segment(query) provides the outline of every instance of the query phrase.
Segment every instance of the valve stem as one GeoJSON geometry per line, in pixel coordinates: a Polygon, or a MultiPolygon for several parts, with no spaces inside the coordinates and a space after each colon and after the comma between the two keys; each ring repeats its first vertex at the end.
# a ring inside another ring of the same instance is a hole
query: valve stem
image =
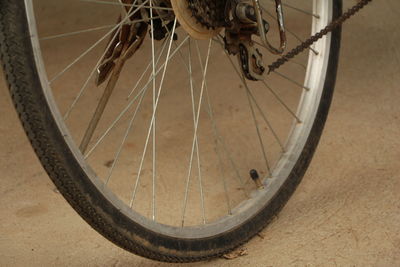
{"type": "Polygon", "coordinates": [[[261,181],[258,173],[257,170],[253,169],[251,170],[250,171],[250,176],[255,183],[258,189],[263,189],[264,187],[264,186],[261,181]]]}

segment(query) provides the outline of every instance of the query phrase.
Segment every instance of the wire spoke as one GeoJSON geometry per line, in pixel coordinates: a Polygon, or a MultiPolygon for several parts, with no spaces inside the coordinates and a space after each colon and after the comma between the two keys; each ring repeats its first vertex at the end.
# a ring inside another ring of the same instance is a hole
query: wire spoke
{"type": "MultiPolygon", "coordinates": [[[[243,179],[240,174],[237,165],[233,159],[231,152],[228,149],[223,138],[219,133],[216,121],[214,117],[214,114],[209,94],[208,87],[207,83],[206,82],[205,87],[206,97],[208,109],[207,108],[207,113],[211,121],[212,125],[214,138],[216,139],[218,143],[220,143],[230,162],[234,170],[235,170],[236,176],[243,189],[245,196],[248,197],[248,195],[246,191],[245,190],[244,183],[243,179]]],[[[200,51],[196,41],[196,46],[200,64],[200,65],[202,69],[203,64],[200,55],[200,51]]],[[[213,41],[215,41],[214,38],[213,41]]]]}
{"type": "MultiPolygon", "coordinates": [[[[312,16],[319,19],[321,17],[317,14],[315,14],[311,12],[294,6],[286,3],[282,3],[282,5],[289,8],[305,14],[308,15],[312,16]]],[[[275,2],[274,0],[270,0],[271,2],[275,2]]]]}
{"type": "MultiPolygon", "coordinates": [[[[189,75],[190,83],[191,96],[192,106],[193,119],[194,123],[194,127],[196,127],[196,115],[194,103],[194,93],[193,91],[194,89],[192,73],[191,48],[191,43],[189,39],[189,47],[188,45],[189,53],[189,64],[190,65],[186,64],[185,59],[181,51],[179,51],[180,57],[181,60],[187,71],[189,75]]],[[[203,224],[205,224],[206,223],[205,214],[204,195],[202,183],[201,169],[201,165],[199,151],[198,138],[196,133],[195,146],[196,144],[196,151],[198,171],[199,188],[201,201],[202,213],[203,224]]],[[[191,174],[192,167],[192,163],[190,163],[189,169],[189,173],[187,179],[187,187],[189,186],[191,174]]],[[[186,193],[185,191],[185,195],[186,199],[184,200],[185,204],[183,209],[185,210],[186,208],[187,198],[186,193]]],[[[203,67],[201,64],[202,76],[203,74],[203,67]]],[[[166,29],[169,34],[170,34],[170,32],[167,27],[166,29]]],[[[205,82],[205,87],[206,85],[206,80],[205,82]]],[[[174,45],[176,46],[175,42],[174,45]]],[[[201,57],[200,60],[201,62],[201,57]]]]}
{"type": "MultiPolygon", "coordinates": [[[[243,75],[240,74],[229,55],[228,55],[225,50],[225,54],[229,60],[237,75],[238,75],[246,90],[246,94],[248,99],[251,112],[253,119],[255,124],[256,130],[262,151],[263,156],[269,173],[271,177],[271,171],[269,162],[266,154],[264,145],[262,140],[261,135],[253,106],[250,95],[252,95],[251,94],[246,81],[243,75]]],[[[283,147],[280,142],[278,137],[278,142],[282,149],[283,149],[283,147]]],[[[269,123],[269,122],[267,123],[271,130],[272,131],[274,132],[269,123]]]]}
{"type": "MultiPolygon", "coordinates": [[[[152,170],[153,168],[152,177],[152,219],[155,220],[156,206],[155,202],[156,186],[156,131],[156,118],[155,116],[152,126],[152,149],[153,147],[152,156],[152,170]]],[[[155,110],[156,94],[156,90],[155,67],[155,55],[154,42],[154,38],[151,38],[152,63],[152,67],[153,95],[153,113],[156,114],[155,110]]],[[[152,33],[154,32],[153,15],[153,2],[154,1],[150,0],[150,7],[151,29],[152,33]]],[[[171,36],[171,39],[173,39],[173,36],[171,36]]]]}
{"type": "Polygon", "coordinates": [[[218,148],[217,143],[215,147],[216,153],[218,155],[218,159],[221,173],[222,182],[225,195],[227,206],[229,216],[230,215],[232,214],[232,210],[230,202],[231,202],[230,199],[229,194],[227,189],[226,178],[224,174],[225,173],[223,165],[223,162],[220,153],[217,152],[218,148]]]}
{"type": "Polygon", "coordinates": [[[89,158],[98,146],[100,144],[116,125],[127,112],[135,102],[139,99],[140,95],[144,93],[148,88],[150,86],[145,86],[147,87],[143,87],[141,91],[134,97],[120,113],[107,129],[94,144],[90,150],[88,151],[84,157],[85,159],[89,158]]]}
{"type": "MultiPolygon", "coordinates": [[[[295,59],[292,59],[286,62],[298,65],[304,69],[305,72],[307,69],[307,67],[303,64],[294,60],[295,59]]],[[[266,46],[259,42],[260,41],[253,40],[254,43],[260,46],[265,48],[266,46]]]]}
{"type": "Polygon", "coordinates": [[[289,81],[295,85],[306,90],[307,91],[308,91],[311,89],[303,85],[289,77],[285,75],[280,72],[276,71],[271,72],[276,74],[280,77],[288,81],[289,81]]]}
{"type": "Polygon", "coordinates": [[[146,154],[152,127],[152,126],[154,122],[157,109],[164,80],[166,72],[170,58],[172,44],[174,40],[173,39],[174,34],[176,29],[177,19],[175,19],[171,37],[170,38],[169,46],[165,63],[164,62],[164,67],[162,77],[160,83],[154,109],[151,120],[143,152],[135,185],[132,195],[130,203],[130,207],[132,208],[135,198],[139,182],[144,160],[146,154]]]}
{"type": "MultiPolygon", "coordinates": [[[[205,87],[206,99],[208,104],[208,108],[206,111],[212,123],[213,130],[213,134],[216,141],[221,144],[224,151],[226,153],[231,164],[234,169],[239,182],[241,185],[243,190],[246,197],[248,197],[248,195],[245,189],[243,180],[239,173],[236,163],[234,161],[232,156],[230,152],[227,148],[225,143],[222,137],[218,132],[215,119],[214,119],[212,110],[211,103],[208,91],[207,81],[205,81],[205,87]]],[[[200,65],[200,69],[203,70],[203,64],[197,40],[195,43],[196,45],[198,57],[200,65]]],[[[183,65],[187,68],[188,73],[190,73],[189,68],[184,60],[184,58],[181,52],[180,53],[183,65]]],[[[219,153],[218,151],[217,149],[217,153],[219,153]]],[[[203,71],[202,74],[203,76],[203,71]]]]}
{"type": "Polygon", "coordinates": [[[278,101],[278,102],[282,104],[289,113],[296,119],[298,123],[302,123],[302,122],[298,117],[288,106],[270,86],[264,81],[261,82],[265,85],[265,86],[274,96],[278,101]]]}
{"type": "Polygon", "coordinates": [[[258,121],[257,121],[254,109],[250,96],[250,91],[248,87],[247,83],[243,75],[242,76],[242,81],[244,85],[246,90],[246,94],[248,99],[249,105],[253,119],[255,126],[257,134],[261,148],[263,156],[264,159],[270,176],[272,176],[270,166],[265,149],[264,144],[262,140],[261,133],[259,128],[258,121]]]}
{"type": "MultiPolygon", "coordinates": [[[[295,33],[289,29],[287,29],[285,30],[301,43],[304,43],[304,40],[301,38],[295,33]]],[[[315,50],[315,49],[310,46],[310,47],[307,48],[312,51],[315,55],[319,55],[319,52],[315,50]]]]}
{"type": "MultiPolygon", "coordinates": [[[[226,147],[225,143],[222,138],[218,133],[215,120],[213,115],[208,92],[207,83],[205,80],[205,87],[206,99],[208,104],[208,108],[206,111],[209,116],[211,121],[212,121],[213,133],[215,137],[216,143],[216,147],[219,142],[227,155],[231,164],[234,169],[238,179],[242,187],[244,193],[247,198],[248,195],[245,189],[243,180],[239,173],[238,169],[229,151],[226,147]]],[[[200,193],[202,201],[203,223],[205,223],[204,208],[204,200],[202,184],[200,165],[198,165],[199,170],[199,181],[200,193]]],[[[190,76],[191,71],[189,66],[187,65],[181,52],[180,51],[180,56],[183,64],[186,68],[190,76]]],[[[199,49],[197,42],[196,41],[196,45],[199,58],[200,65],[200,69],[203,70],[203,66],[201,57],[199,49]]],[[[216,152],[221,159],[221,157],[217,148],[216,152]]],[[[228,206],[229,214],[231,209],[228,202],[228,206]]],[[[197,154],[198,152],[198,148],[196,148],[197,154]]],[[[198,163],[200,160],[198,157],[198,163]]],[[[226,198],[229,199],[229,197],[226,198]]]]}
{"type": "Polygon", "coordinates": [[[79,0],[82,2],[94,3],[101,4],[110,5],[114,5],[130,7],[139,7],[147,9],[151,9],[164,10],[172,11],[173,10],[172,8],[150,5],[136,5],[135,3],[133,4],[118,3],[109,1],[93,0],[79,0]]]}
{"type": "Polygon", "coordinates": [[[246,87],[246,91],[247,90],[249,95],[253,101],[262,117],[264,121],[268,126],[277,142],[281,148],[282,151],[285,152],[285,149],[280,139],[269,121],[264,113],[256,100],[256,99],[248,87],[246,87]]]}
{"type": "MultiPolygon", "coordinates": [[[[185,59],[181,51],[179,51],[180,57],[183,64],[184,65],[188,72],[189,74],[189,68],[185,61],[185,59]]],[[[167,26],[166,28],[165,28],[168,34],[171,34],[169,29],[168,28],[167,26]]],[[[162,19],[161,20],[162,22],[166,22],[162,19]]],[[[175,44],[174,42],[175,47],[177,46],[176,42],[175,44]]]]}
{"type": "MultiPolygon", "coordinates": [[[[78,93],[65,113],[63,117],[64,121],[66,121],[69,117],[72,111],[84,93],[92,77],[101,63],[103,58],[106,54],[112,43],[113,42],[110,42],[93,68],[90,73],[88,77],[80,89],[78,93]]],[[[117,30],[112,37],[113,39],[117,36],[118,32],[117,30]]]]}
{"type": "MultiPolygon", "coordinates": [[[[40,38],[41,41],[45,40],[49,40],[59,38],[71,36],[79,34],[85,33],[102,30],[114,27],[116,25],[114,24],[109,24],[111,25],[106,25],[92,28],[81,30],[65,33],[48,36],[40,38]]],[[[148,19],[138,19],[124,24],[129,25],[140,22],[147,22],[150,20],[148,19]]],[[[160,19],[163,17],[161,16],[156,16],[151,19],[160,19]]]]}
{"type": "MultiPolygon", "coordinates": [[[[170,59],[172,59],[176,54],[176,53],[180,51],[180,49],[185,42],[189,39],[189,36],[186,36],[186,37],[173,52],[174,53],[171,53],[170,59]]],[[[158,75],[163,69],[166,63],[164,62],[158,69],[156,72],[156,75],[158,75]]],[[[138,82],[135,87],[132,90],[128,96],[128,99],[136,89],[138,85],[138,82]]],[[[152,81],[151,76],[145,86],[149,85],[152,81]]],[[[148,68],[151,66],[152,62],[150,61],[148,68]]],[[[157,63],[162,54],[160,53],[159,57],[157,61],[157,63]]],[[[148,70],[147,68],[146,72],[148,70]]],[[[142,77],[141,78],[142,80],[142,77]]]]}
{"type": "MultiPolygon", "coordinates": [[[[208,108],[206,111],[212,123],[213,133],[214,137],[217,142],[221,144],[224,151],[226,153],[231,164],[234,169],[239,182],[241,185],[243,190],[246,197],[248,197],[248,195],[246,191],[245,192],[244,182],[242,178],[239,173],[236,163],[234,161],[232,156],[230,152],[227,148],[225,143],[222,137],[218,132],[215,119],[214,119],[210,100],[208,90],[207,81],[205,81],[205,88],[206,98],[208,106],[208,108]]],[[[203,63],[201,58],[201,54],[198,46],[198,42],[197,41],[195,42],[199,61],[200,65],[200,69],[203,70],[203,63]]],[[[188,72],[189,73],[190,73],[189,68],[186,63],[182,54],[181,52],[180,54],[183,65],[185,66],[188,72]]],[[[218,150],[217,151],[219,154],[218,150]]]]}
{"type": "MultiPolygon", "coordinates": [[[[196,133],[196,153],[197,159],[198,173],[198,177],[200,196],[202,212],[202,216],[203,224],[205,224],[206,223],[205,212],[204,195],[202,182],[201,169],[200,152],[199,150],[198,137],[196,133]]],[[[188,48],[189,52],[189,70],[190,88],[191,96],[192,108],[194,127],[197,125],[195,123],[196,119],[196,115],[194,97],[194,88],[193,84],[192,67],[192,58],[191,56],[192,52],[190,39],[188,48]]]]}
{"type": "MultiPolygon", "coordinates": [[[[129,99],[135,91],[144,77],[145,75],[152,65],[152,59],[151,59],[148,64],[147,66],[141,75],[133,88],[130,92],[127,97],[127,99],[129,99]]],[[[163,54],[168,42],[167,43],[165,38],[162,44],[162,47],[157,50],[158,58],[157,56],[156,65],[157,65],[163,54]]],[[[148,81],[151,81],[152,77],[152,75],[149,75],[148,81]]]]}
{"type": "Polygon", "coordinates": [[[142,94],[138,104],[132,117],[130,120],[124,136],[116,153],[111,167],[107,177],[106,180],[106,185],[108,184],[111,178],[115,167],[118,161],[123,148],[126,141],[128,137],[130,132],[132,131],[133,125],[137,115],[140,110],[142,102],[146,94],[147,90],[140,93],[142,94]]]}
{"type": "MultiPolygon", "coordinates": [[[[214,138],[214,149],[217,155],[221,173],[221,178],[226,200],[228,214],[231,216],[232,212],[229,195],[226,184],[226,179],[224,174],[224,170],[222,158],[219,150],[218,145],[220,143],[225,153],[228,157],[229,161],[232,165],[235,170],[238,179],[243,189],[244,194],[245,194],[247,198],[247,194],[244,188],[244,184],[236,166],[231,155],[229,151],[226,147],[225,143],[222,137],[218,132],[216,121],[214,117],[209,94],[208,89],[207,83],[205,83],[205,89],[207,104],[208,109],[207,110],[208,115],[212,123],[213,132],[214,138]]],[[[201,57],[200,48],[199,50],[198,42],[196,42],[197,53],[201,69],[202,69],[203,63],[201,57]]],[[[213,41],[212,39],[209,41],[213,41]]]]}
{"type": "MultiPolygon", "coordinates": [[[[298,35],[288,28],[286,26],[285,30],[301,43],[305,42],[304,41],[303,39],[298,36],[298,35]]],[[[276,20],[276,17],[268,11],[265,7],[261,6],[262,10],[266,13],[267,13],[267,15],[276,20]]],[[[308,48],[316,55],[317,55],[319,54],[320,53],[311,47],[308,48]]],[[[263,44],[262,46],[264,46],[263,44]]]]}
{"type": "MultiPolygon", "coordinates": [[[[144,91],[149,87],[151,83],[151,78],[150,80],[139,92],[131,101],[129,101],[127,105],[111,124],[107,129],[94,144],[92,148],[89,150],[85,156],[85,159],[89,157],[94,151],[98,146],[111,131],[126,113],[143,92],[144,91]]],[[[180,44],[176,50],[172,53],[169,55],[168,60],[171,60],[176,53],[186,42],[189,38],[189,36],[187,36],[180,44]]],[[[156,71],[156,76],[158,75],[160,71],[156,71]]],[[[161,67],[166,66],[164,62],[161,67]]]]}
{"type": "MultiPolygon", "coordinates": [[[[287,175],[304,152],[302,144],[309,138],[309,128],[313,123],[315,110],[322,96],[315,91],[325,78],[325,68],[322,72],[309,66],[329,63],[329,54],[322,52],[331,46],[330,38],[325,38],[288,64],[288,69],[280,69],[258,81],[247,79],[245,62],[264,65],[278,55],[269,55],[256,33],[248,40],[261,51],[246,51],[257,55],[249,59],[241,57],[236,50],[245,40],[231,36],[228,28],[222,27],[220,33],[201,42],[191,37],[175,15],[168,0],[73,0],[68,9],[75,9],[76,25],[60,25],[59,30],[49,31],[42,27],[31,27],[36,62],[41,79],[47,85],[46,99],[54,108],[50,115],[60,121],[60,129],[75,155],[79,156],[82,169],[92,181],[98,180],[101,191],[106,197],[111,196],[113,206],[127,215],[132,222],[140,224],[147,229],[176,238],[201,238],[205,235],[222,235],[260,213],[259,206],[265,206],[280,192],[282,183],[289,179],[287,175]],[[68,44],[76,48],[69,51],[58,65],[42,57],[50,54],[68,44]],[[101,112],[96,116],[97,110],[113,76],[114,72],[119,73],[101,112]],[[79,145],[80,139],[84,140],[94,116],[96,121],[83,150],[79,145]],[[62,90],[69,84],[62,84],[73,78],[79,83],[69,91],[62,90]],[[84,19],[98,13],[100,20],[84,19]],[[253,175],[253,169],[259,173],[261,181],[253,175]],[[138,48],[125,53],[134,43],[138,48]],[[117,69],[120,60],[127,64],[117,69]],[[232,38],[238,42],[228,46],[232,38]],[[53,70],[48,76],[45,69],[53,70]]],[[[331,16],[332,7],[323,5],[316,10],[311,3],[302,3],[295,1],[281,1],[288,14],[304,21],[289,23],[286,35],[293,44],[303,43],[307,36],[306,30],[318,28],[331,16]]],[[[272,42],[280,41],[276,26],[279,11],[275,12],[272,0],[259,0],[265,4],[263,15],[272,28],[268,35],[272,42]]],[[[33,9],[28,14],[33,13],[44,18],[60,10],[41,10],[33,9]]],[[[60,15],[60,23],[69,18],[60,15]]],[[[38,20],[39,26],[49,22],[38,20]]]]}
{"type": "MultiPolygon", "coordinates": [[[[263,119],[268,126],[277,142],[281,148],[281,149],[284,153],[285,149],[282,142],[278,136],[276,132],[272,126],[264,112],[262,110],[248,86],[243,77],[240,73],[236,66],[234,64],[231,58],[226,54],[232,66],[244,85],[246,89],[246,90],[256,106],[260,113],[263,119]]],[[[288,106],[282,102],[281,103],[286,107],[288,106]]],[[[297,117],[293,112],[293,114],[296,119],[297,117]]],[[[262,82],[267,86],[268,86],[264,81],[262,82]]],[[[273,90],[269,88],[271,91],[273,90]]],[[[290,109],[289,110],[291,113],[290,109]]]]}
{"type": "Polygon", "coordinates": [[[80,34],[85,33],[107,29],[113,27],[115,27],[115,24],[109,24],[111,25],[106,25],[92,28],[81,30],[70,32],[59,34],[47,36],[41,38],[38,40],[49,40],[64,37],[80,34]]]}
{"type": "MultiPolygon", "coordinates": [[[[49,82],[50,84],[60,77],[62,75],[78,62],[85,56],[102,42],[105,38],[111,34],[118,28],[127,21],[132,14],[134,14],[140,10],[140,6],[131,13],[131,15],[127,16],[120,21],[122,22],[117,23],[115,27],[114,27],[109,31],[102,37],[80,55],[74,60],[69,64],[61,71],[52,78],[49,82]]],[[[149,1],[150,0],[146,0],[142,5],[143,5],[149,1]]]]}
{"type": "MultiPolygon", "coordinates": [[[[244,84],[245,87],[248,95],[253,101],[262,117],[264,121],[268,126],[277,142],[281,148],[282,151],[285,152],[285,149],[282,142],[278,136],[276,132],[269,121],[267,117],[259,105],[256,99],[249,88],[243,76],[241,78],[239,72],[236,67],[233,63],[230,58],[229,58],[232,65],[235,69],[236,72],[239,76],[244,84]]],[[[297,116],[294,117],[297,118],[297,116]]]]}
{"type": "Polygon", "coordinates": [[[192,164],[194,156],[194,153],[196,146],[197,135],[200,115],[201,108],[203,99],[205,83],[208,67],[210,57],[210,53],[212,45],[211,39],[209,42],[206,60],[203,73],[202,76],[202,81],[199,99],[199,104],[198,102],[196,117],[194,123],[194,133],[191,152],[189,164],[188,173],[186,181],[185,194],[183,206],[182,217],[182,228],[184,225],[188,196],[188,191],[192,169],[192,164]]]}

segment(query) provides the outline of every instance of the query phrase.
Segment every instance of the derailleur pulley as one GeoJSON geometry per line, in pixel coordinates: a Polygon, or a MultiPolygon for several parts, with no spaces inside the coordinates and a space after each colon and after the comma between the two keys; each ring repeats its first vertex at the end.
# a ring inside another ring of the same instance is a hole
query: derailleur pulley
{"type": "Polygon", "coordinates": [[[254,47],[255,43],[252,39],[253,34],[259,36],[264,47],[274,54],[282,54],[286,46],[286,38],[285,34],[282,9],[280,4],[280,0],[276,0],[277,7],[278,21],[281,35],[281,44],[280,48],[276,48],[268,43],[266,36],[270,28],[269,23],[262,18],[262,12],[258,1],[252,0],[232,0],[227,2],[226,16],[225,38],[224,36],[225,48],[230,55],[237,55],[240,67],[244,76],[250,80],[263,80],[263,75],[265,71],[263,60],[263,56],[257,48],[254,47]]]}

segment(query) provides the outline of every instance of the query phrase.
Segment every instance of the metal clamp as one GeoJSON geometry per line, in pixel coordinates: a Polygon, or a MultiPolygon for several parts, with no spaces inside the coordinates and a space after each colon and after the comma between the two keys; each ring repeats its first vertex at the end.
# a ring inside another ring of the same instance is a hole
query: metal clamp
{"type": "Polygon", "coordinates": [[[282,54],[284,51],[286,47],[287,43],[285,27],[284,23],[283,10],[281,0],[275,0],[276,6],[277,20],[279,28],[280,34],[280,47],[276,48],[270,44],[268,40],[266,35],[267,33],[265,27],[264,29],[264,24],[262,16],[262,11],[261,6],[259,2],[259,0],[252,0],[256,13],[257,22],[258,24],[258,28],[261,40],[264,45],[271,53],[276,54],[282,54]]]}

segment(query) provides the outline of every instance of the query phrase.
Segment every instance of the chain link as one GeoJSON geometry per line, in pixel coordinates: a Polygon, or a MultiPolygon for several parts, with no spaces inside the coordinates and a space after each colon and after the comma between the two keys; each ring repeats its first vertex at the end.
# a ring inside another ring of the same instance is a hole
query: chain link
{"type": "Polygon", "coordinates": [[[308,39],[286,54],[268,66],[269,73],[274,71],[280,67],[288,61],[296,56],[305,50],[311,47],[312,43],[313,44],[324,36],[331,32],[335,29],[339,27],[347,20],[361,10],[365,6],[373,0],[361,0],[340,17],[333,21],[323,29],[319,32],[312,36],[308,39]]]}

